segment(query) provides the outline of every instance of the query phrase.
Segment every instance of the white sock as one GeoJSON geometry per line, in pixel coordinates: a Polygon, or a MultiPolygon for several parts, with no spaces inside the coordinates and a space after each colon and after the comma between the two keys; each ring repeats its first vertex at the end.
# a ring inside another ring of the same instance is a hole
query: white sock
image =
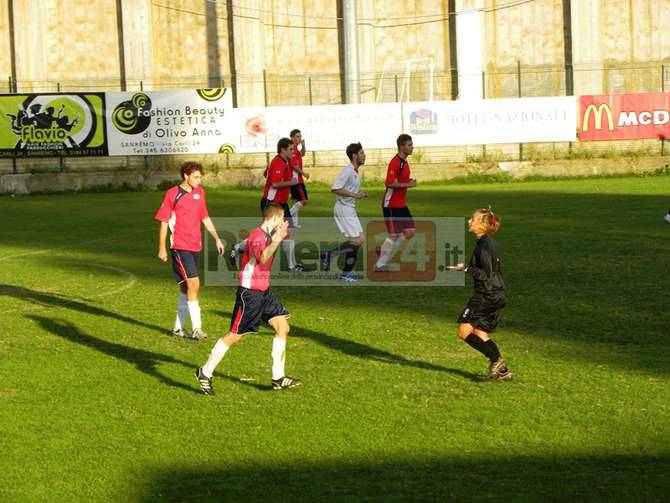
{"type": "Polygon", "coordinates": [[[201,312],[198,299],[197,300],[189,301],[187,303],[193,330],[202,328],[201,316],[201,312]]]}
{"type": "Polygon", "coordinates": [[[177,331],[183,329],[185,325],[186,319],[189,313],[186,294],[180,292],[178,301],[177,306],[176,318],[175,320],[174,331],[177,331]]]}
{"type": "Polygon", "coordinates": [[[394,241],[390,238],[387,237],[383,243],[381,247],[380,255],[374,267],[382,267],[386,265],[390,259],[393,251],[394,241]]]}
{"type": "Polygon", "coordinates": [[[296,264],[295,255],[295,240],[284,240],[282,243],[282,247],[287,257],[288,261],[289,268],[294,268],[296,264]]]}
{"type": "Polygon", "coordinates": [[[292,217],[294,225],[296,226],[298,225],[299,213],[300,209],[303,207],[303,203],[299,201],[295,203],[294,203],[292,207],[290,209],[290,214],[292,217]]]}
{"type": "Polygon", "coordinates": [[[273,362],[272,367],[272,379],[274,380],[279,379],[285,376],[285,363],[286,343],[286,339],[274,336],[272,350],[272,358],[273,362]]]}
{"type": "Polygon", "coordinates": [[[203,374],[211,379],[215,369],[221,361],[225,355],[229,348],[224,342],[222,337],[216,343],[212,349],[206,363],[202,368],[203,374]]]}

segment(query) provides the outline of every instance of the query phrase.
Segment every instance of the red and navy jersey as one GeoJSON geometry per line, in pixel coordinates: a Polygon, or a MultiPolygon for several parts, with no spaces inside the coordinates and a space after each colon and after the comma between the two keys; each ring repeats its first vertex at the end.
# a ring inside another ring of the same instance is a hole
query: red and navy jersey
{"type": "Polygon", "coordinates": [[[265,291],[269,289],[270,283],[270,279],[273,257],[270,257],[265,263],[261,263],[261,258],[264,250],[271,244],[272,238],[270,234],[266,233],[263,229],[259,227],[251,231],[247,239],[247,247],[242,258],[239,276],[239,285],[248,289],[260,291],[265,291]]]}
{"type": "Polygon", "coordinates": [[[301,171],[303,167],[303,161],[302,154],[300,150],[299,151],[296,145],[294,148],[293,155],[289,162],[290,166],[292,170],[292,176],[294,180],[298,183],[304,183],[303,176],[294,168],[298,167],[301,171]]]}
{"type": "Polygon", "coordinates": [[[155,215],[155,219],[168,224],[171,232],[170,241],[171,249],[195,252],[200,252],[202,248],[201,222],[208,217],[208,213],[204,191],[200,186],[188,191],[179,186],[174,186],[167,191],[160,207],[155,215]]]}
{"type": "Polygon", "coordinates": [[[386,188],[383,198],[383,207],[392,208],[398,208],[407,207],[406,198],[407,188],[391,188],[388,186],[396,182],[408,183],[410,179],[410,166],[406,159],[404,160],[397,155],[390,161],[385,182],[386,188]]]}
{"type": "Polygon", "coordinates": [[[263,198],[271,202],[280,203],[280,204],[287,203],[290,195],[290,186],[278,189],[273,188],[272,184],[289,181],[291,181],[292,176],[292,172],[288,162],[283,159],[277,154],[272,160],[267,171],[267,179],[263,195],[263,198]]]}

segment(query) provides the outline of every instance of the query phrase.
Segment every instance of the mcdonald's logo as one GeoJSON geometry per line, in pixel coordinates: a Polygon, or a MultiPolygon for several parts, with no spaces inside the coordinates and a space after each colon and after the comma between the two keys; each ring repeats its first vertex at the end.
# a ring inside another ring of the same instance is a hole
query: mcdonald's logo
{"type": "Polygon", "coordinates": [[[585,109],[582,126],[582,131],[586,133],[589,129],[589,121],[592,114],[594,115],[594,130],[602,130],[603,113],[607,114],[608,128],[609,131],[614,131],[614,123],[612,114],[609,104],[603,103],[598,106],[594,103],[592,103],[585,109]]]}

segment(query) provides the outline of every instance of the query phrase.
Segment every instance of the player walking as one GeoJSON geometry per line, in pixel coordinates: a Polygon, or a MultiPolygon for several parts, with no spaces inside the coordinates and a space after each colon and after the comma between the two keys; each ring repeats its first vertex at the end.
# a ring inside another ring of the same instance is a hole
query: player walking
{"type": "Polygon", "coordinates": [[[306,153],[305,142],[299,129],[295,129],[290,132],[290,136],[294,147],[292,156],[289,162],[292,169],[292,178],[295,184],[290,187],[291,195],[291,200],[297,201],[291,206],[290,211],[295,228],[300,228],[299,221],[299,213],[302,207],[308,204],[308,197],[307,190],[305,186],[305,180],[309,179],[309,174],[303,170],[303,158],[306,153]]]}
{"type": "Polygon", "coordinates": [[[416,230],[414,221],[406,203],[406,189],[416,187],[417,181],[410,177],[410,166],[406,158],[413,153],[413,142],[411,136],[406,134],[401,134],[397,139],[398,152],[389,163],[385,184],[386,188],[382,202],[383,214],[388,234],[380,249],[380,253],[374,269],[379,272],[386,272],[390,270],[387,264],[396,252],[405,242],[413,237],[416,230]]]}
{"type": "Polygon", "coordinates": [[[499,321],[501,311],[506,305],[504,284],[501,268],[501,254],[499,246],[492,236],[500,227],[500,222],[490,209],[477,209],[468,221],[468,230],[477,237],[477,244],[467,267],[462,263],[447,268],[454,270],[464,270],[473,276],[474,284],[474,294],[459,317],[458,336],[468,344],[488,358],[490,362],[488,380],[495,381],[512,379],[512,373],[506,365],[495,342],[490,338],[490,334],[495,331],[499,321]]]}
{"type": "Polygon", "coordinates": [[[202,247],[201,222],[214,239],[218,254],[223,254],[224,247],[212,222],[208,215],[205,192],[201,186],[203,171],[202,165],[195,162],[186,162],[181,167],[182,183],[169,189],[166,193],[162,203],[155,216],[160,223],[158,247],[158,258],[164,262],[168,259],[166,241],[170,230],[170,245],[173,270],[180,289],[175,322],[172,335],[196,339],[205,339],[208,335],[202,330],[201,313],[198,297],[200,285],[198,266],[202,247]],[[190,335],[184,328],[187,314],[191,317],[192,331],[190,335]]]}
{"type": "Polygon", "coordinates": [[[348,146],[346,150],[350,163],[342,169],[332,186],[331,191],[337,196],[333,212],[336,225],[347,240],[334,249],[324,251],[321,255],[321,268],[325,271],[329,271],[332,258],[338,255],[344,255],[344,263],[343,272],[339,279],[348,282],[356,282],[357,279],[352,272],[358,255],[358,251],[364,240],[363,230],[356,211],[356,200],[368,196],[367,192],[360,192],[360,180],[359,169],[365,162],[366,155],[360,143],[353,143],[348,146]]]}
{"type": "Polygon", "coordinates": [[[243,256],[239,276],[239,284],[229,332],[226,336],[219,339],[213,348],[205,365],[197,369],[195,375],[204,394],[213,395],[212,377],[215,369],[231,346],[240,341],[243,335],[257,331],[261,321],[269,323],[275,331],[272,348],[272,389],[281,390],[301,385],[301,381],[285,375],[285,358],[287,338],[289,331],[288,312],[270,289],[270,278],[273,256],[280,243],[288,234],[288,222],[284,220],[285,209],[273,202],[264,207],[262,225],[251,232],[248,238],[248,246],[243,256]]]}

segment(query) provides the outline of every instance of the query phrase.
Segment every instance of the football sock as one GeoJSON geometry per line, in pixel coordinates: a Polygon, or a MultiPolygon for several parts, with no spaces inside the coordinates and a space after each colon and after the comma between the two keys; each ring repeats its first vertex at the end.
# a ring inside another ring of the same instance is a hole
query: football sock
{"type": "Polygon", "coordinates": [[[330,250],[331,257],[332,257],[350,252],[353,246],[349,241],[347,241],[330,250]]]}
{"type": "Polygon", "coordinates": [[[193,330],[202,328],[201,316],[201,312],[198,300],[187,301],[188,311],[190,315],[193,330]]]}
{"type": "Polygon", "coordinates": [[[360,246],[350,245],[350,249],[345,255],[345,263],[342,269],[345,273],[351,272],[354,268],[360,246]]]}
{"type": "Polygon", "coordinates": [[[234,250],[239,254],[243,253],[246,251],[247,245],[247,241],[246,239],[244,240],[239,242],[234,245],[234,250]]]}
{"type": "Polygon", "coordinates": [[[286,339],[274,336],[272,350],[272,379],[279,379],[285,376],[285,361],[286,343],[286,339]]]}
{"type": "Polygon", "coordinates": [[[180,292],[178,301],[177,306],[176,318],[175,320],[174,331],[177,331],[183,329],[185,325],[186,319],[189,313],[186,294],[180,292]]]}
{"type": "Polygon", "coordinates": [[[498,360],[501,356],[501,355],[497,346],[493,340],[489,339],[488,341],[485,341],[485,343],[489,349],[490,353],[490,354],[489,358],[491,362],[494,362],[498,360]]]}
{"type": "Polygon", "coordinates": [[[283,250],[287,257],[288,263],[290,270],[296,266],[295,253],[295,240],[282,240],[282,246],[283,250]]]}
{"type": "Polygon", "coordinates": [[[299,201],[295,203],[294,203],[292,207],[290,209],[290,215],[292,216],[294,225],[298,225],[299,212],[302,207],[303,207],[303,203],[299,201]]]}
{"type": "Polygon", "coordinates": [[[206,363],[202,368],[203,374],[211,379],[215,369],[221,361],[225,355],[229,348],[224,342],[222,337],[216,343],[212,349],[206,363]]]}
{"type": "Polygon", "coordinates": [[[391,254],[393,250],[394,242],[392,239],[387,237],[383,243],[381,247],[380,255],[375,265],[377,267],[382,267],[386,265],[390,258],[391,254]]]}
{"type": "Polygon", "coordinates": [[[484,355],[491,361],[496,361],[491,359],[492,357],[492,350],[490,346],[478,336],[472,332],[466,337],[465,342],[473,348],[484,355]]]}

